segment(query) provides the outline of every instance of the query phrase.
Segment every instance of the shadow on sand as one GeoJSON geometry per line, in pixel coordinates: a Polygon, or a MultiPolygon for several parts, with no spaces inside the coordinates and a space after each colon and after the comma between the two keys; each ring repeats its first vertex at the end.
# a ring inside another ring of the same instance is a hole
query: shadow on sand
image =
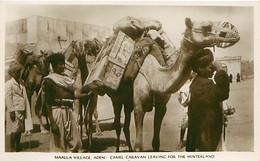
{"type": "MultiPolygon", "coordinates": [[[[107,122],[105,123],[99,123],[99,125],[102,131],[110,131],[115,130],[114,122],[107,122]]],[[[94,131],[96,128],[95,123],[93,126],[94,131]]],[[[124,124],[122,122],[121,124],[121,128],[122,128],[124,124]]]]}
{"type": "MultiPolygon", "coordinates": [[[[116,147],[117,144],[116,133],[115,131],[115,136],[114,138],[108,137],[110,138],[105,138],[95,137],[95,134],[94,134],[96,131],[95,132],[96,127],[97,126],[93,125],[93,140],[92,146],[90,148],[87,144],[88,142],[88,138],[84,139],[83,140],[83,147],[86,151],[91,152],[100,152],[105,150],[109,147],[116,147]]],[[[103,122],[105,123],[100,123],[99,125],[102,131],[102,132],[107,131],[111,131],[115,130],[114,122],[103,122]]],[[[127,145],[126,141],[122,140],[120,140],[120,145],[123,146],[127,146],[127,145]]],[[[121,123],[121,128],[122,128],[124,124],[121,123]]]]}
{"type": "MultiPolygon", "coordinates": [[[[93,139],[92,146],[90,147],[87,145],[88,141],[88,140],[86,137],[83,141],[83,147],[86,151],[87,152],[93,152],[98,153],[104,151],[109,147],[116,147],[113,149],[116,149],[117,144],[116,133],[115,131],[115,136],[116,137],[112,138],[111,137],[107,138],[94,137],[95,135],[94,133],[93,135],[93,139]]],[[[99,124],[102,131],[102,132],[106,131],[110,131],[115,130],[114,123],[115,122],[107,122],[105,123],[101,123],[99,124]]],[[[127,147],[127,144],[125,140],[120,140],[120,147],[127,147]]],[[[130,151],[123,149],[125,150],[120,150],[120,152],[128,152],[130,151]]],[[[151,149],[143,152],[155,152],[151,149]]],[[[125,125],[121,123],[121,127],[123,127],[125,125]]],[[[171,152],[169,151],[159,151],[162,152],[171,152]]],[[[93,129],[95,130],[95,125],[93,125],[93,129]]],[[[121,135],[123,135],[123,131],[121,131],[121,135]]],[[[114,153],[116,151],[111,151],[111,153],[114,153]]]]}
{"type": "MultiPolygon", "coordinates": [[[[32,133],[36,133],[41,132],[40,125],[38,124],[33,124],[33,130],[31,130],[32,133]]],[[[42,125],[44,126],[44,128],[48,130],[49,132],[50,128],[47,124],[42,125]]]]}
{"type": "MultiPolygon", "coordinates": [[[[117,139],[115,138],[93,138],[93,143],[91,147],[88,147],[87,142],[89,140],[85,139],[83,141],[83,147],[86,151],[91,152],[101,152],[105,150],[109,147],[116,147],[116,145],[117,139]]],[[[126,145],[126,141],[120,140],[120,144],[122,144],[126,145]]]]}
{"type": "Polygon", "coordinates": [[[23,149],[30,149],[39,147],[40,143],[38,140],[31,140],[29,141],[28,141],[21,143],[21,145],[23,149]]]}

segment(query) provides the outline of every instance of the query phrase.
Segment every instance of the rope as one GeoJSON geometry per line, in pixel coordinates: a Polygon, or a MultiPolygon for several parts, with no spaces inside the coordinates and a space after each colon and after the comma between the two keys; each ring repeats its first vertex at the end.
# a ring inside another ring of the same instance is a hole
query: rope
{"type": "Polygon", "coordinates": [[[183,38],[187,41],[193,44],[193,41],[184,36],[183,38]]]}
{"type": "Polygon", "coordinates": [[[151,89],[151,85],[148,80],[144,73],[141,71],[141,66],[139,62],[135,56],[134,55],[135,61],[136,61],[138,66],[140,69],[139,68],[139,73],[143,75],[147,82],[151,89]]]}

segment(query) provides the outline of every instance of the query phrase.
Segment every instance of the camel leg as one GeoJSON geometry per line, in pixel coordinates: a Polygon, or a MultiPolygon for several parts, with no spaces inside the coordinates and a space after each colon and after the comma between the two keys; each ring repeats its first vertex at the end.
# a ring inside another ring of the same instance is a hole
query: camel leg
{"type": "Polygon", "coordinates": [[[170,97],[171,96],[165,97],[161,96],[157,96],[155,102],[155,107],[154,124],[154,134],[152,142],[153,150],[158,152],[159,151],[160,143],[160,134],[161,124],[166,112],[167,108],[166,109],[166,104],[168,101],[170,97]]]}
{"type": "MultiPolygon", "coordinates": [[[[87,144],[88,148],[90,145],[90,143],[89,143],[91,139],[90,140],[89,133],[89,129],[88,131],[89,127],[89,110],[87,106],[86,109],[84,113],[85,117],[84,121],[86,132],[88,138],[87,141],[88,141],[87,144]]],[[[82,130],[83,132],[83,127],[82,130]]]]}
{"type": "Polygon", "coordinates": [[[48,127],[45,129],[50,129],[50,125],[49,120],[47,116],[45,116],[46,123],[46,127],[48,127]]]}
{"type": "Polygon", "coordinates": [[[98,116],[97,105],[94,111],[94,115],[96,128],[96,135],[99,136],[103,135],[101,131],[101,129],[99,125],[98,116]]]}
{"type": "Polygon", "coordinates": [[[81,105],[79,107],[78,115],[79,113],[79,118],[77,118],[77,120],[80,126],[80,136],[82,143],[83,141],[83,114],[82,116],[83,112],[83,108],[81,108],[85,106],[81,105]]]}
{"type": "Polygon", "coordinates": [[[87,142],[89,149],[92,147],[92,124],[93,126],[92,118],[94,110],[94,108],[93,110],[94,106],[92,106],[91,101],[90,101],[86,111],[85,117],[86,115],[85,121],[85,125],[88,138],[88,144],[87,142]]]}
{"type": "MultiPolygon", "coordinates": [[[[145,79],[136,79],[134,82],[133,98],[133,102],[135,121],[136,134],[135,145],[135,151],[138,152],[143,151],[143,124],[145,113],[147,109],[152,109],[153,105],[152,97],[153,99],[153,97],[149,89],[149,84],[143,84],[144,81],[145,83],[145,79]]],[[[143,77],[138,77],[141,78],[143,77]]]]}
{"type": "Polygon", "coordinates": [[[121,123],[120,120],[121,116],[122,104],[120,103],[117,102],[119,101],[113,101],[114,112],[115,116],[114,124],[116,132],[117,138],[117,143],[116,152],[119,152],[120,142],[121,127],[121,123]]]}
{"type": "MultiPolygon", "coordinates": [[[[40,129],[42,134],[46,134],[49,133],[44,127],[43,125],[41,116],[38,116],[39,123],[40,125],[40,129]]],[[[46,121],[47,123],[47,120],[46,121]]]]}
{"type": "Polygon", "coordinates": [[[97,104],[98,95],[95,94],[95,96],[94,94],[92,100],[93,98],[94,114],[96,129],[96,135],[100,136],[103,135],[100,128],[98,120],[98,117],[97,104]]]}
{"type": "Polygon", "coordinates": [[[166,106],[162,106],[164,107],[158,107],[155,109],[154,124],[154,135],[152,143],[153,149],[153,150],[158,152],[159,151],[160,143],[160,136],[159,136],[160,134],[161,124],[164,116],[166,112],[166,106]]]}
{"type": "MultiPolygon", "coordinates": [[[[85,125],[87,130],[88,140],[88,145],[90,149],[92,145],[92,141],[93,127],[93,122],[92,118],[95,111],[96,111],[97,105],[97,99],[98,95],[94,94],[96,95],[94,95],[89,99],[89,103],[87,107],[86,115],[85,115],[86,117],[85,122],[86,120],[85,125]]],[[[96,124],[96,127],[97,125],[100,131],[99,125],[96,124]]],[[[98,122],[97,118],[96,117],[96,122],[98,122]]]]}
{"type": "Polygon", "coordinates": [[[126,103],[124,108],[125,118],[124,125],[123,129],[127,143],[128,147],[130,152],[133,152],[132,145],[131,147],[130,132],[129,128],[130,126],[131,118],[131,114],[133,106],[132,106],[128,104],[126,106],[126,103]]]}
{"type": "MultiPolygon", "coordinates": [[[[88,130],[89,144],[90,149],[92,146],[92,140],[93,126],[92,128],[93,124],[92,118],[94,110],[95,109],[90,108],[89,114],[89,118],[88,127],[89,125],[88,130]]],[[[93,107],[92,105],[91,107],[93,107]]]]}
{"type": "Polygon", "coordinates": [[[135,147],[135,151],[138,152],[143,151],[143,141],[142,143],[143,137],[143,122],[145,113],[142,107],[143,106],[135,106],[134,111],[135,118],[136,134],[135,147]]]}

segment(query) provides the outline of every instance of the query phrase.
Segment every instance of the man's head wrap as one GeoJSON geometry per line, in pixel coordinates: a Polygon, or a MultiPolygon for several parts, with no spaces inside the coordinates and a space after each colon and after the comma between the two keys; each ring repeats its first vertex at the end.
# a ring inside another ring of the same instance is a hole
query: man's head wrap
{"type": "Polygon", "coordinates": [[[20,72],[23,66],[19,63],[16,61],[12,61],[9,66],[8,73],[9,75],[13,77],[13,74],[21,73],[20,72]]]}
{"type": "Polygon", "coordinates": [[[64,62],[65,64],[65,56],[61,53],[53,53],[50,57],[49,59],[51,64],[52,64],[53,68],[55,66],[60,62],[64,62]]]}
{"type": "Polygon", "coordinates": [[[192,68],[194,72],[198,73],[199,72],[198,69],[199,65],[200,67],[204,67],[213,61],[214,61],[214,57],[211,51],[211,50],[208,49],[204,49],[200,51],[199,52],[193,59],[191,63],[192,68]]]}

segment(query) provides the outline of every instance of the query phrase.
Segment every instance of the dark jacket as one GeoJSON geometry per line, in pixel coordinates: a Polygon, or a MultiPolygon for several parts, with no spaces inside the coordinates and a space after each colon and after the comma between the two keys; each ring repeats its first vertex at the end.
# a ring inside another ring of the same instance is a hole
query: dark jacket
{"type": "Polygon", "coordinates": [[[225,100],[229,97],[229,81],[227,73],[223,70],[219,70],[216,74],[214,78],[216,84],[211,80],[201,77],[197,76],[193,81],[190,87],[191,94],[191,98],[189,106],[188,117],[189,117],[188,124],[188,130],[186,151],[195,151],[196,148],[200,151],[215,151],[220,141],[221,137],[223,121],[223,113],[221,107],[219,103],[225,100]]]}

